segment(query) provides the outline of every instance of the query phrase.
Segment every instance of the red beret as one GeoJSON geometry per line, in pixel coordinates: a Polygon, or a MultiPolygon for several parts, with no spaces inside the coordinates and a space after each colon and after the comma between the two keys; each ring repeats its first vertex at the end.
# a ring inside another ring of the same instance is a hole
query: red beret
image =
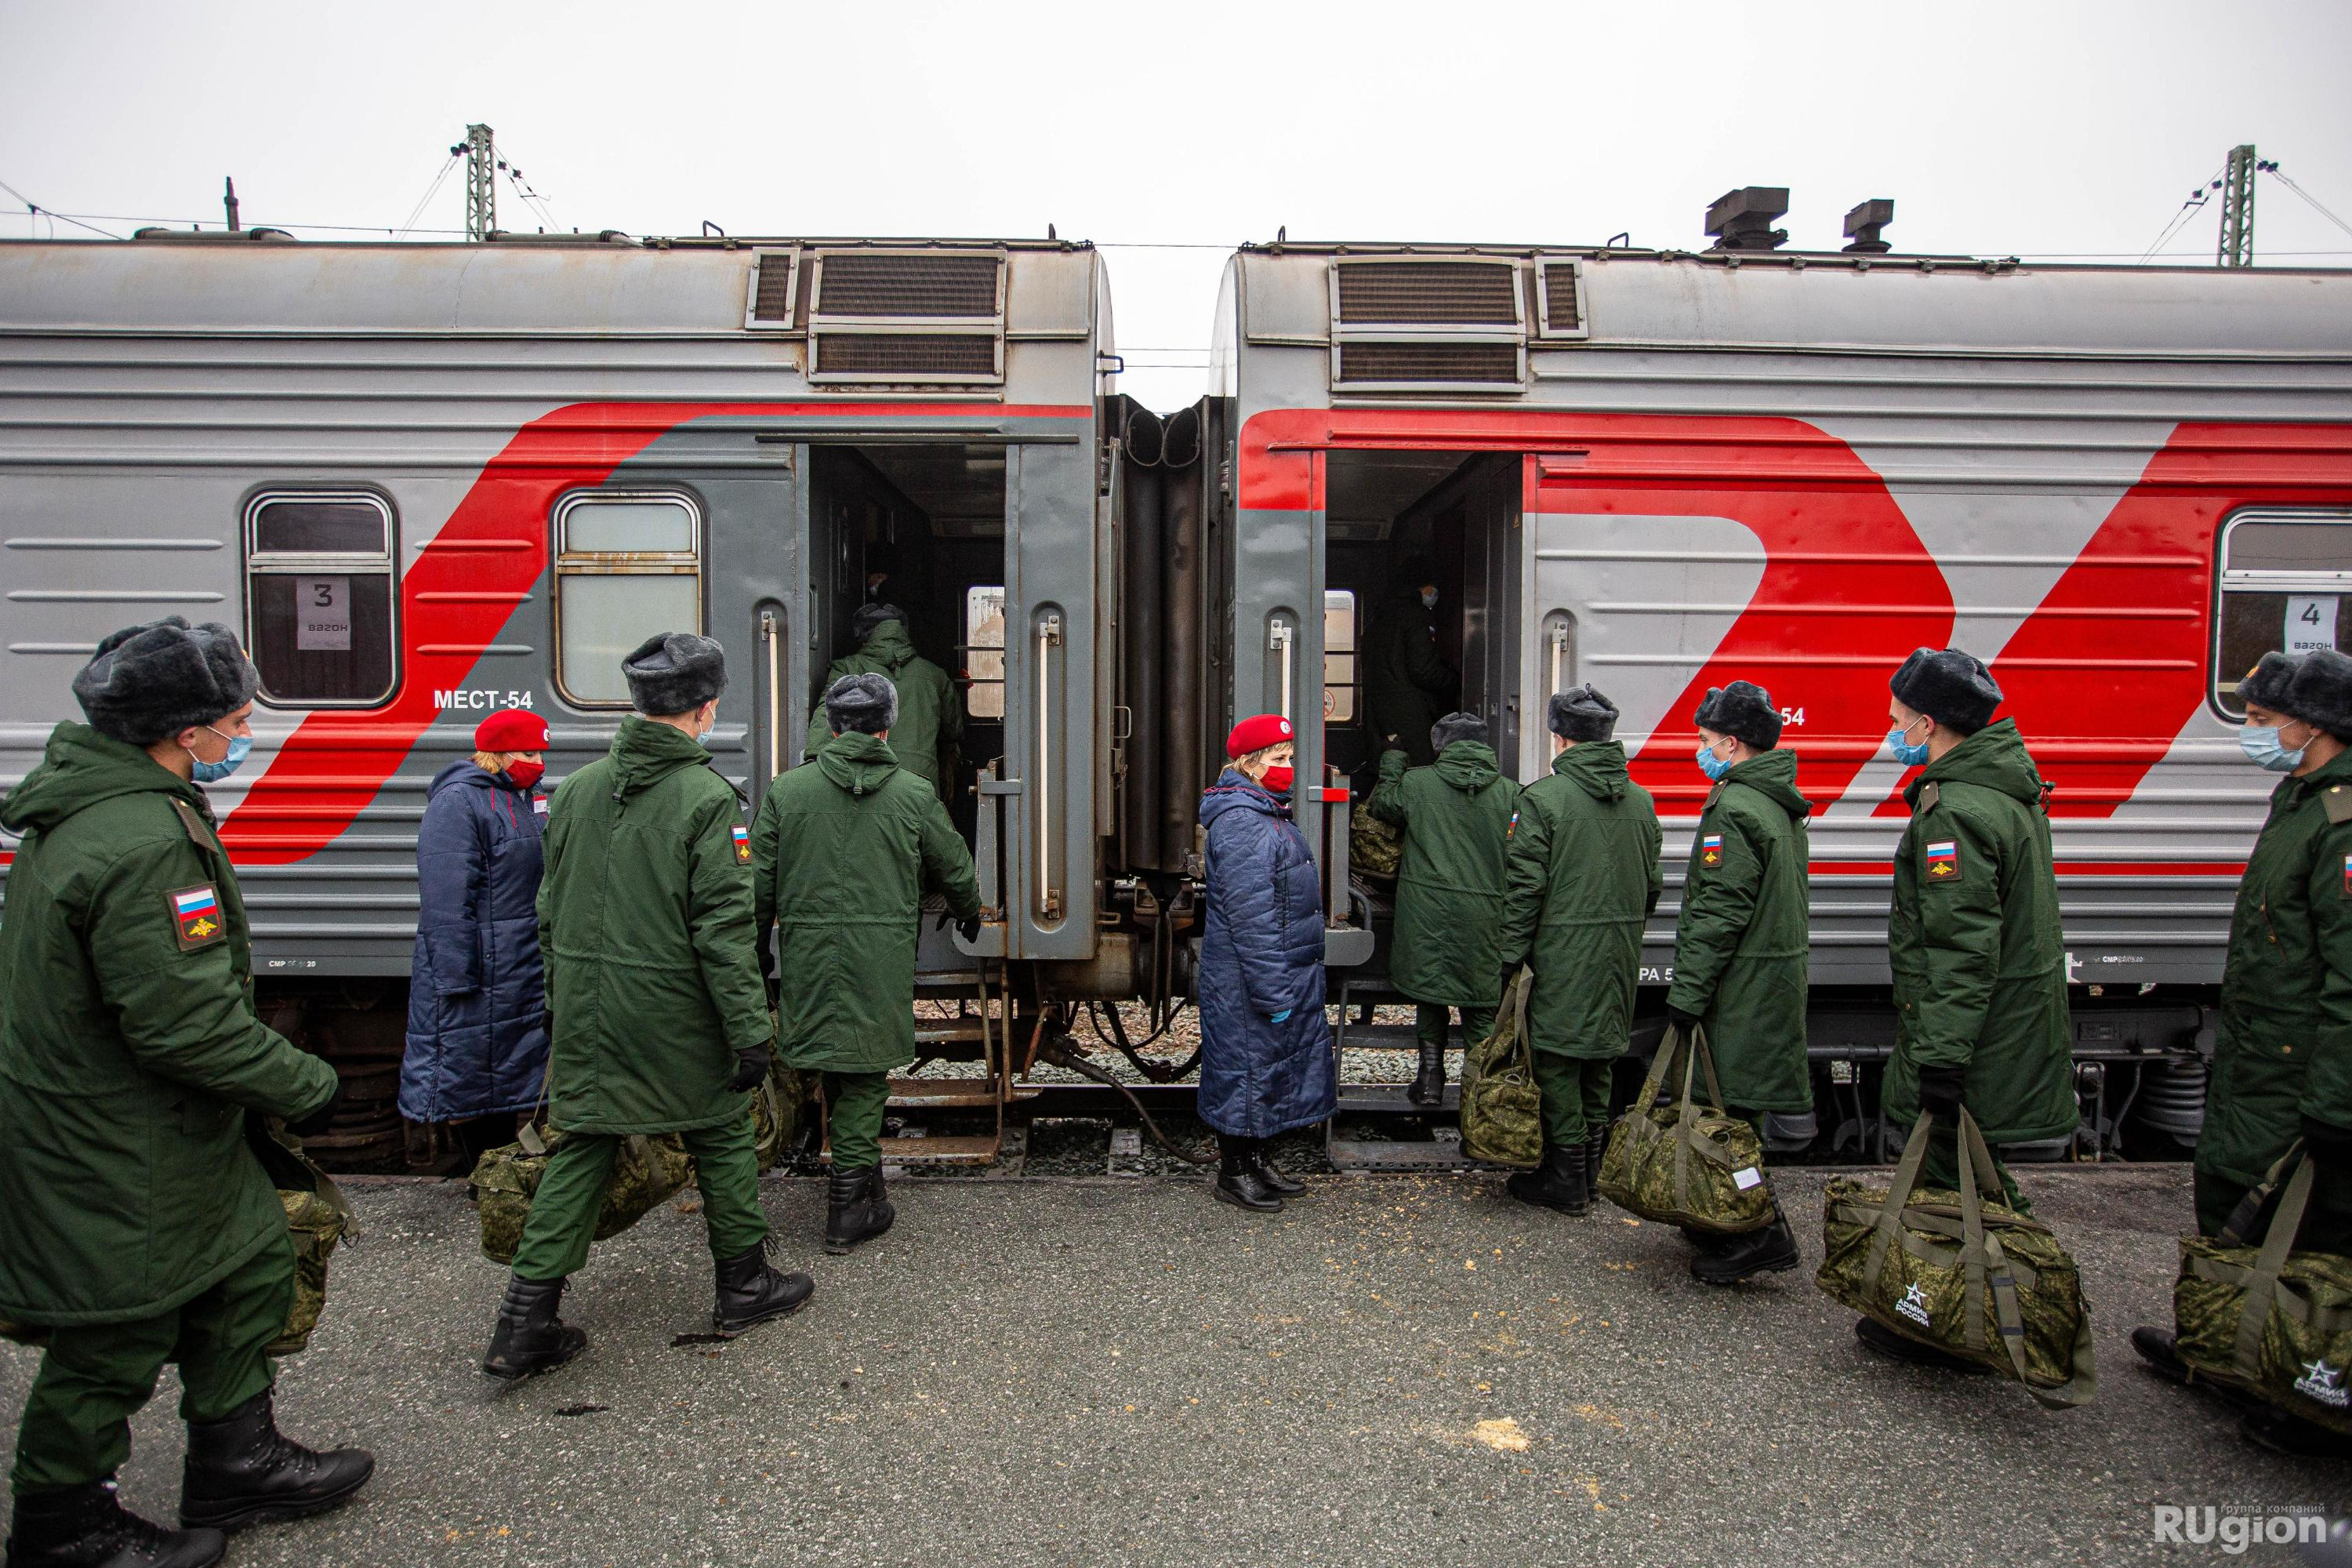
{"type": "Polygon", "coordinates": [[[1295,742],[1296,734],[1289,720],[1277,713],[1264,713],[1245,719],[1236,725],[1229,734],[1226,748],[1229,758],[1237,759],[1283,742],[1295,742]]]}
{"type": "Polygon", "coordinates": [[[494,711],[477,727],[474,738],[476,750],[487,752],[545,751],[550,736],[545,720],[526,710],[509,708],[494,711]]]}

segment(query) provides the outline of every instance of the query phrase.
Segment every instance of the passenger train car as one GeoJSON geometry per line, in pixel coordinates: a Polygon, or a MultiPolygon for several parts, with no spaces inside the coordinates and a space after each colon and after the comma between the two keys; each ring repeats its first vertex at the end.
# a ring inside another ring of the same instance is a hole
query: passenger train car
{"type": "Polygon", "coordinates": [[[1162,419],[1118,395],[1108,279],[1097,251],[1064,242],[520,237],[471,246],[303,244],[267,232],[0,246],[0,786],[29,769],[98,636],[169,612],[239,626],[264,679],[256,760],[214,794],[247,892],[265,1003],[381,1093],[352,1146],[383,1141],[415,921],[414,839],[427,782],[493,706],[532,706],[551,721],[557,779],[602,750],[626,704],[617,658],[652,630],[695,626],[727,644],[732,674],[714,748],[748,801],[801,757],[813,702],[861,601],[900,603],[920,649],[960,679],[971,714],[950,804],[980,861],[988,921],[974,944],[925,926],[926,993],[960,1002],[925,1049],[984,1058],[992,1101],[1000,1124],[1025,1068],[1093,1001],[1145,998],[1161,1021],[1186,986],[1200,870],[1192,807],[1235,715],[1277,707],[1303,722],[1298,811],[1326,861],[1334,991],[1359,1021],[1385,991],[1385,899],[1347,868],[1348,821],[1382,743],[1363,726],[1354,656],[1407,553],[1439,562],[1441,644],[1523,781],[1545,768],[1544,700],[1590,679],[1624,708],[1620,733],[1668,820],[1668,889],[1644,956],[1651,1007],[1669,973],[1675,887],[1700,797],[1689,714],[1706,687],[1745,677],[1771,688],[1813,802],[1813,1047],[1849,1152],[1871,1114],[1866,1068],[1892,1040],[1883,933],[1904,771],[1884,756],[1885,676],[1912,647],[1955,642],[1989,659],[2051,781],[2091,1141],[2104,1148],[2130,1107],[2108,1104],[2103,1063],[2189,1138],[2231,898],[2269,783],[2236,758],[2234,679],[2266,648],[2336,641],[2352,553],[2352,274],[2038,267],[1948,257],[1273,244],[1234,256],[1216,305],[1208,396],[1162,419]]]}

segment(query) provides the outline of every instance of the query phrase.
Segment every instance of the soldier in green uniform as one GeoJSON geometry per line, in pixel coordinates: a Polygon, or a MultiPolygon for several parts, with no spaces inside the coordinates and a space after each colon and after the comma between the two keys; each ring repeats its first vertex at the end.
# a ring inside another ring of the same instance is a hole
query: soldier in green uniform
{"type": "Polygon", "coordinates": [[[1507,859],[1507,891],[1497,947],[1506,975],[1526,963],[1535,972],[1527,1021],[1545,1127],[1540,1167],[1511,1177],[1506,1186],[1515,1198],[1576,1215],[1589,1212],[1608,1122],[1613,1062],[1628,1051],[1643,928],[1663,893],[1662,836],[1651,795],[1630,781],[1623,747],[1612,738],[1619,710],[1589,684],[1552,696],[1547,713],[1556,750],[1550,774],[1522,790],[1507,859]]]}
{"type": "Polygon", "coordinates": [[[814,1289],[808,1275],[779,1272],[765,1260],[769,1225],[759,1198],[753,1131],[746,1096],[771,1067],[772,1026],[755,954],[749,837],[735,788],[717,772],[705,747],[727,679],[721,645],[691,633],[652,637],[623,662],[635,712],[622,721],[606,756],[572,774],[551,801],[538,911],[552,1026],[549,1124],[560,1132],[530,1207],[482,1370],[508,1381],[554,1369],[584,1349],[585,1335],[557,1316],[565,1279],[584,1263],[618,1147],[631,1134],[679,1133],[693,1159],[716,1275],[715,1330],[728,1335],[798,1309],[814,1289]]]}
{"type": "MultiPolygon", "coordinates": [[[[1982,663],[1962,650],[1920,648],[1891,678],[1889,744],[1896,760],[1926,768],[1904,794],[1914,814],[1896,850],[1888,942],[1898,1031],[1881,1094],[1885,1116],[1895,1129],[1908,1129],[1923,1110],[1937,1121],[1921,1184],[1947,1189],[1957,1184],[1958,1112],[1965,1105],[1998,1157],[2001,1145],[2064,1137],[2079,1124],[2071,1076],[2071,1032],[2063,940],[2044,785],[2012,720],[1992,721],[2002,695],[1982,663]]],[[[1863,1318],[1855,1329],[1865,1346],[1891,1356],[1955,1368],[1968,1365],[1863,1318]]],[[[2004,1169],[1999,1172],[2011,1205],[2022,1213],[2028,1205],[2004,1169]]]]}
{"type": "MultiPolygon", "coordinates": [[[[961,738],[964,715],[961,696],[946,671],[918,654],[907,632],[904,612],[893,604],[873,603],[859,607],[851,623],[859,651],[835,660],[826,672],[825,689],[852,674],[876,674],[887,680],[897,694],[898,711],[892,751],[899,768],[929,783],[942,800],[947,800],[961,738]]],[[[812,760],[831,736],[823,705],[811,716],[805,752],[812,760]]]]}
{"type": "Polygon", "coordinates": [[[89,722],[58,724],[39,763],[0,805],[0,827],[20,836],[0,928],[0,1318],[46,1334],[46,1351],[26,1402],[13,1463],[9,1568],[117,1563],[195,1568],[221,1560],[226,1529],[331,1508],[366,1483],[373,1459],[358,1448],[318,1453],[283,1438],[274,1424],[269,1345],[284,1330],[295,1296],[294,1262],[284,1210],[250,1140],[260,1116],[321,1131],[339,1092],[334,1069],[265,1026],[254,1011],[248,931],[240,893],[201,784],[226,778],[248,753],[256,674],[228,627],[173,617],[110,634],[72,685],[89,722]],[[112,1479],[131,1449],[130,1416],[147,1402],[165,1362],[178,1363],[188,1436],[177,1531],[166,1531],[120,1507],[112,1479]]]}
{"type": "Polygon", "coordinates": [[[1435,722],[1455,704],[1460,677],[1439,652],[1433,616],[1439,599],[1434,564],[1423,557],[1405,561],[1396,574],[1391,594],[1376,609],[1367,631],[1362,656],[1366,720],[1375,754],[1392,748],[1405,752],[1410,766],[1428,766],[1435,760],[1431,733],[1435,722]]]}
{"type": "Polygon", "coordinates": [[[1518,790],[1500,771],[1481,717],[1459,711],[1437,721],[1429,738],[1437,761],[1430,767],[1407,770],[1405,752],[1391,749],[1381,757],[1379,783],[1363,809],[1402,830],[1402,845],[1390,963],[1391,983],[1416,1005],[1420,1069],[1407,1097],[1423,1107],[1442,1104],[1445,1082],[1444,1055],[1451,1009],[1460,1009],[1465,1047],[1490,1035],[1500,991],[1495,953],[1511,818],[1518,790]]]}
{"type": "MultiPolygon", "coordinates": [[[[1696,710],[1698,767],[1713,781],[1692,848],[1677,930],[1674,977],[1667,999],[1669,1019],[1683,1031],[1703,1027],[1730,1111],[1763,1129],[1767,1113],[1805,1115],[1812,1106],[1806,1030],[1809,942],[1809,803],[1796,791],[1796,757],[1778,748],[1783,721],[1764,688],[1737,680],[1708,691],[1696,710]]],[[[1685,1232],[1695,1247],[1689,1272],[1701,1282],[1722,1285],[1796,1266],[1799,1251],[1785,1215],[1768,1226],[1732,1237],[1685,1232]]]]}
{"type": "Polygon", "coordinates": [[[927,890],[940,891],[967,942],[979,934],[979,894],[971,857],[927,781],[899,765],[888,738],[902,715],[899,692],[879,673],[859,673],[835,679],[824,695],[829,738],[806,765],[774,778],[757,813],[752,837],[756,926],[764,943],[772,921],[778,926],[779,1033],[786,1065],[824,1074],[833,1160],[824,1240],[828,1251],[838,1255],[888,1229],[896,1215],[882,1188],[879,1140],[891,1069],[914,1059],[913,995],[922,900],[927,890]]]}
{"type": "MultiPolygon", "coordinates": [[[[2325,648],[2296,658],[2269,653],[2238,688],[2248,712],[2240,742],[2251,762],[2283,774],[2240,884],[2225,967],[2210,1095],[2195,1162],[2195,1216],[2200,1235],[2217,1236],[2241,1200],[2300,1137],[2317,1166],[2313,1198],[2295,1244],[2298,1250],[2352,1255],[2352,658],[2325,648]]],[[[2284,1411],[2265,1408],[2247,1415],[2241,1430],[2261,1446],[2298,1457],[2341,1458],[2352,1453],[2346,1437],[2284,1411]]],[[[2189,1379],[2170,1331],[2145,1326],[2133,1333],[2134,1346],[2158,1374],[2184,1384],[2189,1379]]]]}

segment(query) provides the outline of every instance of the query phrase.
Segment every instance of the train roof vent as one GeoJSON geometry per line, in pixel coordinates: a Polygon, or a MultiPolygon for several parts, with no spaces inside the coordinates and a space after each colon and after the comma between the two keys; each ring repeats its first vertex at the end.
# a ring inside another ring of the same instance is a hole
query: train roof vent
{"type": "Polygon", "coordinates": [[[794,323],[798,253],[791,248],[757,251],[744,324],[747,328],[788,329],[794,323]]]}
{"type": "Polygon", "coordinates": [[[816,308],[824,315],[886,319],[989,319],[1000,314],[1003,258],[987,254],[890,253],[848,252],[820,256],[816,308]]]}
{"type": "Polygon", "coordinates": [[[1334,388],[1353,391],[1521,391],[1525,383],[1527,327],[1520,264],[1512,258],[1335,258],[1330,267],[1332,375],[1334,388]]]}
{"type": "Polygon", "coordinates": [[[1540,258],[1537,269],[1538,337],[1544,340],[1583,340],[1589,336],[1582,288],[1582,261],[1574,258],[1540,258]]]}
{"type": "Polygon", "coordinates": [[[861,248],[816,252],[812,289],[810,377],[814,381],[948,383],[1001,382],[1003,377],[1003,307],[1005,258],[999,252],[861,248]]]}

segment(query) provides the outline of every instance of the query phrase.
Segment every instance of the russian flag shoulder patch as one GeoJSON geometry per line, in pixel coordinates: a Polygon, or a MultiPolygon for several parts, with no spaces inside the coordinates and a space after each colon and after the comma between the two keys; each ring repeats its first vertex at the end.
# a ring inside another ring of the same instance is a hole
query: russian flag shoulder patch
{"type": "Polygon", "coordinates": [[[1957,839],[1927,842],[1925,847],[1924,864],[1927,876],[1932,880],[1946,881],[1957,879],[1961,873],[1957,839]]]}
{"type": "Polygon", "coordinates": [[[730,825],[730,835],[737,858],[740,863],[749,863],[751,858],[751,851],[749,830],[740,823],[730,825]]]}
{"type": "Polygon", "coordinates": [[[1700,858],[1703,864],[1712,866],[1719,864],[1722,858],[1723,839],[1720,834],[1703,835],[1700,840],[1700,858]]]}
{"type": "Polygon", "coordinates": [[[167,892],[167,900],[178,948],[184,952],[201,949],[226,941],[226,919],[215,885],[207,883],[167,892]]]}

